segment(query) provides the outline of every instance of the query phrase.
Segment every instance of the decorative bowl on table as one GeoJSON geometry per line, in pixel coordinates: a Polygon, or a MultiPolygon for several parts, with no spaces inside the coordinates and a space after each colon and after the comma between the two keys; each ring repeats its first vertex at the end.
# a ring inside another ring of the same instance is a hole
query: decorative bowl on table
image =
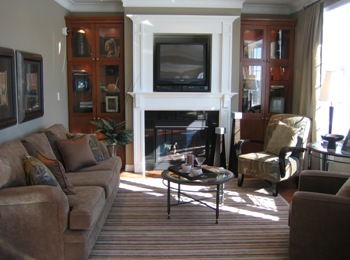
{"type": "Polygon", "coordinates": [[[336,148],[336,143],[337,141],[341,141],[344,137],[343,135],[331,134],[325,134],[327,135],[322,135],[321,137],[323,140],[328,141],[327,149],[330,150],[335,150],[336,148]]]}

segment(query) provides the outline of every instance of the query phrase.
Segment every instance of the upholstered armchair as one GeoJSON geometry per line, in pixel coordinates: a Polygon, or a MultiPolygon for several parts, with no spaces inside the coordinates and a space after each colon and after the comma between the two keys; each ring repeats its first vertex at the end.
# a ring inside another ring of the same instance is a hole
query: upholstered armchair
{"type": "Polygon", "coordinates": [[[309,259],[307,260],[350,259],[350,223],[349,219],[350,213],[350,173],[329,172],[312,170],[304,171],[300,174],[298,191],[293,195],[290,208],[289,221],[290,228],[289,251],[290,260],[309,259]]]}
{"type": "Polygon", "coordinates": [[[244,176],[258,177],[271,183],[273,196],[277,196],[278,192],[278,183],[291,177],[298,175],[302,168],[306,147],[310,132],[310,127],[311,123],[309,118],[302,116],[290,114],[274,114],[270,119],[266,131],[264,141],[264,151],[245,154],[241,154],[242,148],[245,143],[253,141],[247,140],[241,140],[235,144],[235,151],[233,160],[235,165],[233,170],[238,178],[238,186],[243,186],[244,176]]]}

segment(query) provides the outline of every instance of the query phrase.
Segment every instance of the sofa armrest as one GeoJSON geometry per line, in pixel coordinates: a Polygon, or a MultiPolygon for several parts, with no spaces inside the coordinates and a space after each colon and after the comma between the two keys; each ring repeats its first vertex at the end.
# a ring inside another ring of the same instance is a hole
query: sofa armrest
{"type": "Polygon", "coordinates": [[[67,197],[60,188],[49,186],[39,185],[37,186],[29,186],[13,187],[0,190],[0,232],[1,236],[0,251],[0,255],[11,255],[15,258],[24,255],[37,259],[44,259],[49,255],[54,259],[64,259],[63,240],[63,233],[66,229],[68,224],[69,205],[67,197]]]}
{"type": "Polygon", "coordinates": [[[331,194],[336,194],[341,187],[346,181],[350,177],[350,173],[330,172],[315,170],[305,170],[300,174],[299,187],[299,191],[304,191],[317,192],[331,194]]]}
{"type": "Polygon", "coordinates": [[[339,196],[319,193],[307,192],[302,192],[298,191],[294,195],[292,200],[289,219],[290,229],[290,252],[289,250],[290,259],[349,259],[350,253],[350,248],[348,244],[350,240],[350,224],[348,217],[350,214],[350,198],[339,196]]]}

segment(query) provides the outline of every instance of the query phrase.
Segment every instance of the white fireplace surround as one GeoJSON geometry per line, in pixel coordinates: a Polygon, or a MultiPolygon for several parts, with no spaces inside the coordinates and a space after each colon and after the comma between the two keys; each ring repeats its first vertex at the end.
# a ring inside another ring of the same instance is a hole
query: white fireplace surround
{"type": "MultiPolygon", "coordinates": [[[[240,16],[210,16],[188,15],[135,15],[129,14],[128,17],[133,21],[133,92],[128,93],[133,97],[134,162],[134,172],[145,174],[145,111],[219,111],[219,123],[221,127],[225,127],[227,137],[231,137],[231,99],[236,93],[232,93],[232,47],[233,21],[240,16]],[[158,92],[153,92],[153,57],[154,39],[156,35],[163,35],[167,35],[171,34],[178,35],[211,35],[211,93],[158,92]]],[[[226,147],[229,147],[229,138],[226,138],[226,147]]]]}

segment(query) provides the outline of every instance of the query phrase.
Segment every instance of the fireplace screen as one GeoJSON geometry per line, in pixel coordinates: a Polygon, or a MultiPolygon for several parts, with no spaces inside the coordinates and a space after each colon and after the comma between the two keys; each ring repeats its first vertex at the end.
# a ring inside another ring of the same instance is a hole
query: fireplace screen
{"type": "Polygon", "coordinates": [[[175,112],[165,111],[161,112],[146,112],[146,170],[152,170],[165,169],[172,165],[176,165],[185,162],[187,153],[190,153],[196,156],[203,156],[209,158],[212,140],[216,139],[211,137],[216,126],[217,126],[218,114],[216,116],[210,115],[206,112],[192,112],[180,111],[175,112]]]}

